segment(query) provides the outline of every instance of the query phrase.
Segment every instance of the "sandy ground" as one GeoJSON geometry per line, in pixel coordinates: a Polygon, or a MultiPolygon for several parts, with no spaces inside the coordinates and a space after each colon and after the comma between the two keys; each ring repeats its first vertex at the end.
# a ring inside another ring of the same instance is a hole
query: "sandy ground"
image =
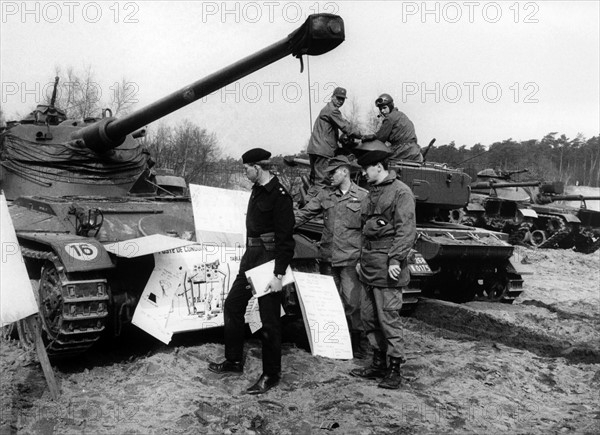
{"type": "Polygon", "coordinates": [[[165,346],[135,329],[119,340],[106,342],[70,364],[54,365],[61,388],[60,400],[51,400],[40,368],[31,352],[20,348],[18,342],[3,340],[0,352],[1,405],[0,410],[0,433],[75,434],[223,433],[228,434],[382,434],[437,433],[538,434],[559,433],[600,434],[600,307],[600,252],[588,255],[567,251],[539,251],[517,247],[518,258],[532,266],[536,274],[525,277],[525,291],[513,306],[476,302],[460,305],[424,299],[412,316],[404,319],[407,362],[403,367],[403,387],[397,391],[377,389],[375,382],[359,380],[347,375],[350,370],[369,361],[336,361],[313,356],[291,343],[284,348],[283,363],[284,373],[280,386],[260,397],[244,395],[243,391],[257,379],[261,371],[260,346],[256,340],[248,341],[245,374],[220,377],[206,370],[208,362],[222,359],[221,332],[179,335],[170,346],[165,346]]]}

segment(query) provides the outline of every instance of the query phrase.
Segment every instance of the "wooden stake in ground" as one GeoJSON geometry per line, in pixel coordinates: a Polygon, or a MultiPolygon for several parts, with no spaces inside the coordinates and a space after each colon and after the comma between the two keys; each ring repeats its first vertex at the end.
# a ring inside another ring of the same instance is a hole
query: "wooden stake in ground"
{"type": "Polygon", "coordinates": [[[41,365],[53,400],[57,400],[59,396],[59,390],[57,382],[44,345],[39,324],[36,318],[37,314],[29,316],[25,319],[28,328],[34,339],[38,358],[41,365]]]}

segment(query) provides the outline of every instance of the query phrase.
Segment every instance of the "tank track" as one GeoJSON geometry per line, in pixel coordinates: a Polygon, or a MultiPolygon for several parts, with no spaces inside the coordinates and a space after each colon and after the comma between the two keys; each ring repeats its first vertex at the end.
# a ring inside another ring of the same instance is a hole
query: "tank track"
{"type": "Polygon", "coordinates": [[[592,243],[580,244],[576,243],[575,246],[574,250],[577,252],[583,253],[585,254],[589,254],[593,253],[599,249],[600,249],[600,237],[596,240],[591,242],[592,243]]]}
{"type": "Polygon", "coordinates": [[[108,318],[109,297],[107,279],[98,278],[96,272],[90,272],[78,275],[76,279],[66,272],[59,258],[53,252],[41,251],[25,248],[21,248],[24,259],[45,261],[40,278],[37,282],[37,286],[34,291],[39,308],[44,337],[48,354],[53,358],[71,356],[82,353],[91,347],[100,337],[105,329],[105,324],[108,318]]]}
{"type": "Polygon", "coordinates": [[[508,281],[506,286],[506,290],[499,302],[505,303],[512,304],[517,297],[523,292],[523,283],[524,281],[520,274],[512,273],[508,273],[508,281]]]}
{"type": "MultiPolygon", "coordinates": [[[[536,247],[539,249],[552,249],[559,248],[563,241],[564,241],[570,236],[571,230],[561,219],[561,228],[553,234],[545,241],[536,247]]],[[[545,215],[539,214],[538,217],[543,217],[551,219],[556,217],[552,215],[545,215]]]]}

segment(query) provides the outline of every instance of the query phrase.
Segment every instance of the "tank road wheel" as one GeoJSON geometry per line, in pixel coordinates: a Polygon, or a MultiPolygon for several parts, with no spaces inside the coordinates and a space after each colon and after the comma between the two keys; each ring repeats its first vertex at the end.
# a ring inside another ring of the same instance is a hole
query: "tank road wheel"
{"type": "Polygon", "coordinates": [[[550,234],[552,235],[559,232],[564,232],[566,229],[566,225],[564,221],[560,218],[555,216],[552,216],[548,221],[546,226],[549,233],[550,234]]]}
{"type": "Polygon", "coordinates": [[[465,223],[462,221],[464,221],[466,214],[464,210],[465,209],[459,208],[461,209],[454,209],[449,212],[449,222],[457,224],[465,223]]]}
{"type": "Polygon", "coordinates": [[[481,291],[480,296],[485,300],[492,302],[497,302],[501,301],[504,297],[507,291],[507,287],[505,282],[501,279],[492,279],[484,281],[484,286],[481,291]]]}
{"type": "Polygon", "coordinates": [[[530,242],[531,238],[530,225],[522,224],[517,228],[509,233],[509,243],[516,245],[524,245],[530,242]]]}
{"type": "Polygon", "coordinates": [[[532,232],[531,231],[530,240],[532,245],[536,247],[538,247],[544,243],[546,242],[547,238],[546,232],[542,230],[536,230],[532,232]]]}

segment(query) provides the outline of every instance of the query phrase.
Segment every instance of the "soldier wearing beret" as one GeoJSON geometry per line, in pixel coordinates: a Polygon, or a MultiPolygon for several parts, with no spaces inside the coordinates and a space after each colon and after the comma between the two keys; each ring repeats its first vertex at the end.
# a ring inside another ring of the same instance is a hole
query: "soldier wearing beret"
{"type": "Polygon", "coordinates": [[[294,218],[292,198],[280,183],[277,177],[270,172],[269,152],[260,148],[255,148],[243,154],[242,158],[247,178],[254,183],[248,206],[246,218],[247,240],[246,250],[242,258],[239,271],[224,304],[225,360],[220,363],[209,363],[209,370],[218,373],[243,373],[243,352],[245,325],[244,317],[248,303],[252,296],[252,290],[245,275],[246,271],[274,259],[275,265],[269,287],[271,292],[258,299],[262,327],[261,331],[263,373],[257,382],[246,391],[250,394],[262,394],[279,383],[281,370],[281,322],[282,278],[293,257],[295,244],[293,237],[294,218]]]}
{"type": "Polygon", "coordinates": [[[319,246],[319,266],[321,274],[332,275],[343,303],[351,337],[353,353],[355,358],[360,358],[364,357],[360,344],[363,330],[360,315],[361,284],[356,271],[356,265],[360,257],[361,241],[361,204],[368,192],[351,181],[351,167],[358,166],[355,162],[350,162],[346,156],[339,156],[330,159],[326,172],[331,175],[332,185],[323,189],[315,196],[301,209],[295,211],[296,226],[300,226],[316,216],[323,214],[324,226],[319,246]]]}
{"type": "Polygon", "coordinates": [[[393,170],[388,170],[387,158],[391,154],[386,150],[373,150],[367,152],[358,159],[358,163],[362,166],[370,186],[369,194],[362,209],[363,221],[363,243],[360,263],[359,276],[364,285],[363,298],[361,302],[361,316],[367,337],[374,350],[372,365],[366,368],[356,369],[351,372],[353,376],[371,379],[383,378],[378,387],[397,390],[401,384],[400,365],[404,358],[404,353],[400,315],[402,304],[402,289],[408,285],[410,279],[407,258],[416,238],[415,199],[410,188],[399,180],[393,170]]]}
{"type": "Polygon", "coordinates": [[[327,175],[326,170],[329,159],[333,157],[338,146],[339,130],[350,136],[360,137],[360,133],[351,126],[350,122],[345,119],[339,109],[344,103],[347,97],[346,89],[337,86],[334,91],[330,102],[322,109],[314,123],[312,132],[307,149],[309,156],[311,168],[310,179],[311,187],[309,191],[309,196],[315,196],[326,184],[327,175]]]}

